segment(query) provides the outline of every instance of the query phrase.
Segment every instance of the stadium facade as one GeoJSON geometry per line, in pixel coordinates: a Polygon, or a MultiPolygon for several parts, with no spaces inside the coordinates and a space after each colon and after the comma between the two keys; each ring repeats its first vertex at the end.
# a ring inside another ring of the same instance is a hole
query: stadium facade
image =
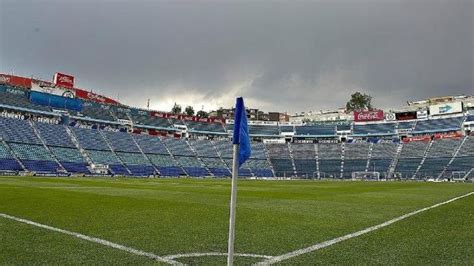
{"type": "MultiPolygon", "coordinates": [[[[233,120],[228,119],[195,117],[141,109],[123,105],[112,99],[86,90],[75,88],[73,76],[57,73],[51,82],[4,74],[0,74],[0,172],[8,174],[77,175],[170,176],[213,177],[230,177],[231,157],[232,153],[230,140],[233,120]]],[[[422,108],[400,112],[385,112],[381,110],[354,113],[352,121],[344,120],[328,123],[250,121],[249,129],[252,141],[252,156],[240,169],[240,176],[250,178],[290,177],[307,178],[353,178],[374,176],[378,178],[433,179],[457,178],[462,179],[472,179],[474,175],[474,111],[471,106],[459,98],[454,101],[440,101],[427,104],[422,108]]]]}

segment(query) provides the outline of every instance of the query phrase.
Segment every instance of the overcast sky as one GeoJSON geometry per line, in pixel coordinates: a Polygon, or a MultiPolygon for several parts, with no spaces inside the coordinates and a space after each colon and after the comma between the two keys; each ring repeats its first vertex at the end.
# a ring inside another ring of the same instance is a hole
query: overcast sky
{"type": "Polygon", "coordinates": [[[122,1],[46,1],[0,0],[0,72],[36,77],[51,80],[55,71],[75,75],[77,87],[90,89],[133,106],[146,107],[147,98],[151,98],[151,107],[160,110],[169,110],[174,102],[207,110],[233,106],[234,96],[243,95],[247,106],[270,111],[300,111],[333,109],[343,106],[352,92],[359,90],[372,95],[377,107],[402,106],[406,101],[436,96],[459,94],[474,94],[474,0],[416,1],[375,0],[369,1],[348,0],[306,1],[122,1]]]}

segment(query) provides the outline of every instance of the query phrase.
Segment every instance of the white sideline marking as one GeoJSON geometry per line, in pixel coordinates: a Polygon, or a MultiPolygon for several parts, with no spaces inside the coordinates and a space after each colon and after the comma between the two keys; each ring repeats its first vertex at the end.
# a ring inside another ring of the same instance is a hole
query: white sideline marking
{"type": "Polygon", "coordinates": [[[128,252],[133,254],[147,257],[152,259],[158,261],[170,264],[178,265],[182,265],[182,263],[156,255],[155,254],[139,250],[129,247],[115,243],[102,239],[88,236],[78,233],[46,225],[38,223],[28,220],[12,216],[0,212],[0,217],[31,225],[53,231],[61,233],[72,236],[88,241],[117,249],[128,252]]]}
{"type": "MultiPolygon", "coordinates": [[[[225,256],[229,255],[226,253],[212,252],[209,252],[205,253],[194,253],[180,254],[164,256],[164,258],[169,259],[174,259],[188,257],[194,257],[213,256],[225,256]]],[[[269,259],[273,256],[255,254],[241,253],[234,253],[234,256],[241,257],[245,257],[262,258],[269,259]]]]}
{"type": "Polygon", "coordinates": [[[474,194],[474,191],[466,194],[459,196],[443,202],[427,207],[411,212],[390,220],[374,226],[369,227],[365,229],[323,242],[301,249],[290,252],[282,255],[276,256],[261,262],[257,263],[257,265],[268,265],[276,263],[298,256],[318,250],[352,238],[374,231],[392,224],[417,214],[452,202],[474,194]]]}

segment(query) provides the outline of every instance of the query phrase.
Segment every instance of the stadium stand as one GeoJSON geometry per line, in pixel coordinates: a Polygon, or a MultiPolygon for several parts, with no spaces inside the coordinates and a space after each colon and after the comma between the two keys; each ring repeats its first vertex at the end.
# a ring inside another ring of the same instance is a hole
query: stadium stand
{"type": "Polygon", "coordinates": [[[422,164],[417,174],[417,178],[437,178],[443,171],[453,157],[461,142],[460,139],[441,139],[437,140],[435,139],[428,152],[425,159],[422,164]]]}
{"type": "Polygon", "coordinates": [[[323,136],[321,137],[328,136],[335,136],[336,134],[336,126],[334,125],[308,125],[306,126],[295,126],[295,135],[304,136],[323,136]]]}
{"type": "Polygon", "coordinates": [[[474,136],[466,136],[463,140],[462,144],[459,149],[459,150],[451,163],[447,168],[446,172],[446,176],[449,177],[453,176],[456,177],[461,177],[468,174],[474,167],[474,136]]]}
{"type": "Polygon", "coordinates": [[[106,105],[98,104],[90,102],[85,102],[83,105],[82,115],[94,119],[106,121],[114,121],[116,120],[113,116],[110,110],[110,107],[106,105]]]}
{"type": "Polygon", "coordinates": [[[289,177],[294,175],[294,170],[290,152],[288,144],[284,143],[270,143],[265,145],[272,165],[276,176],[279,177],[289,177]]]}
{"type": "Polygon", "coordinates": [[[18,162],[14,157],[7,146],[2,142],[0,142],[0,171],[3,172],[15,172],[23,170],[21,166],[18,162]]]}
{"type": "Polygon", "coordinates": [[[343,178],[352,178],[352,172],[362,172],[366,171],[366,168],[368,160],[368,155],[370,144],[367,142],[358,142],[354,143],[346,143],[344,150],[343,178]]]}
{"type": "Polygon", "coordinates": [[[415,128],[413,131],[423,133],[438,132],[457,131],[461,129],[461,124],[464,118],[462,117],[454,117],[450,118],[435,119],[427,120],[423,120],[417,121],[415,128]]]}
{"type": "Polygon", "coordinates": [[[394,135],[395,133],[395,123],[375,123],[377,124],[354,125],[353,132],[354,130],[353,135],[357,136],[358,135],[363,135],[361,136],[370,135],[394,135]]]}
{"type": "Polygon", "coordinates": [[[321,178],[330,177],[339,178],[341,173],[342,153],[342,149],[341,144],[337,143],[319,143],[318,146],[319,170],[321,178]]]}
{"type": "Polygon", "coordinates": [[[316,149],[316,144],[292,144],[290,145],[292,152],[297,176],[307,178],[313,178],[317,177],[317,172],[316,149]]]}
{"type": "Polygon", "coordinates": [[[278,126],[268,125],[249,125],[249,133],[250,135],[259,136],[276,136],[280,134],[278,126]]]}
{"type": "Polygon", "coordinates": [[[389,168],[397,153],[398,143],[380,143],[374,144],[371,153],[371,157],[369,163],[368,171],[372,171],[379,172],[382,177],[387,175],[389,168]]]}
{"type": "Polygon", "coordinates": [[[401,151],[395,170],[396,172],[400,173],[403,178],[413,178],[417,170],[420,165],[423,158],[426,150],[430,144],[428,141],[410,142],[404,144],[401,151]]]}
{"type": "Polygon", "coordinates": [[[28,94],[25,90],[17,89],[7,85],[0,85],[0,105],[18,108],[23,108],[28,110],[35,111],[51,112],[49,107],[37,104],[31,103],[28,98],[28,94]]]}

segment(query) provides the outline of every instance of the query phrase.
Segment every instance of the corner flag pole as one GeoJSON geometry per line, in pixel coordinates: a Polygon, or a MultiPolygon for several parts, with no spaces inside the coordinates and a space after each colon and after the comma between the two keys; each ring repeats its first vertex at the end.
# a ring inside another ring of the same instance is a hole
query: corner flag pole
{"type": "Polygon", "coordinates": [[[239,164],[239,148],[240,144],[233,144],[233,164],[232,171],[231,194],[230,208],[229,229],[228,247],[228,251],[227,266],[233,266],[234,245],[235,235],[235,214],[236,210],[237,188],[237,184],[239,164]]]}

